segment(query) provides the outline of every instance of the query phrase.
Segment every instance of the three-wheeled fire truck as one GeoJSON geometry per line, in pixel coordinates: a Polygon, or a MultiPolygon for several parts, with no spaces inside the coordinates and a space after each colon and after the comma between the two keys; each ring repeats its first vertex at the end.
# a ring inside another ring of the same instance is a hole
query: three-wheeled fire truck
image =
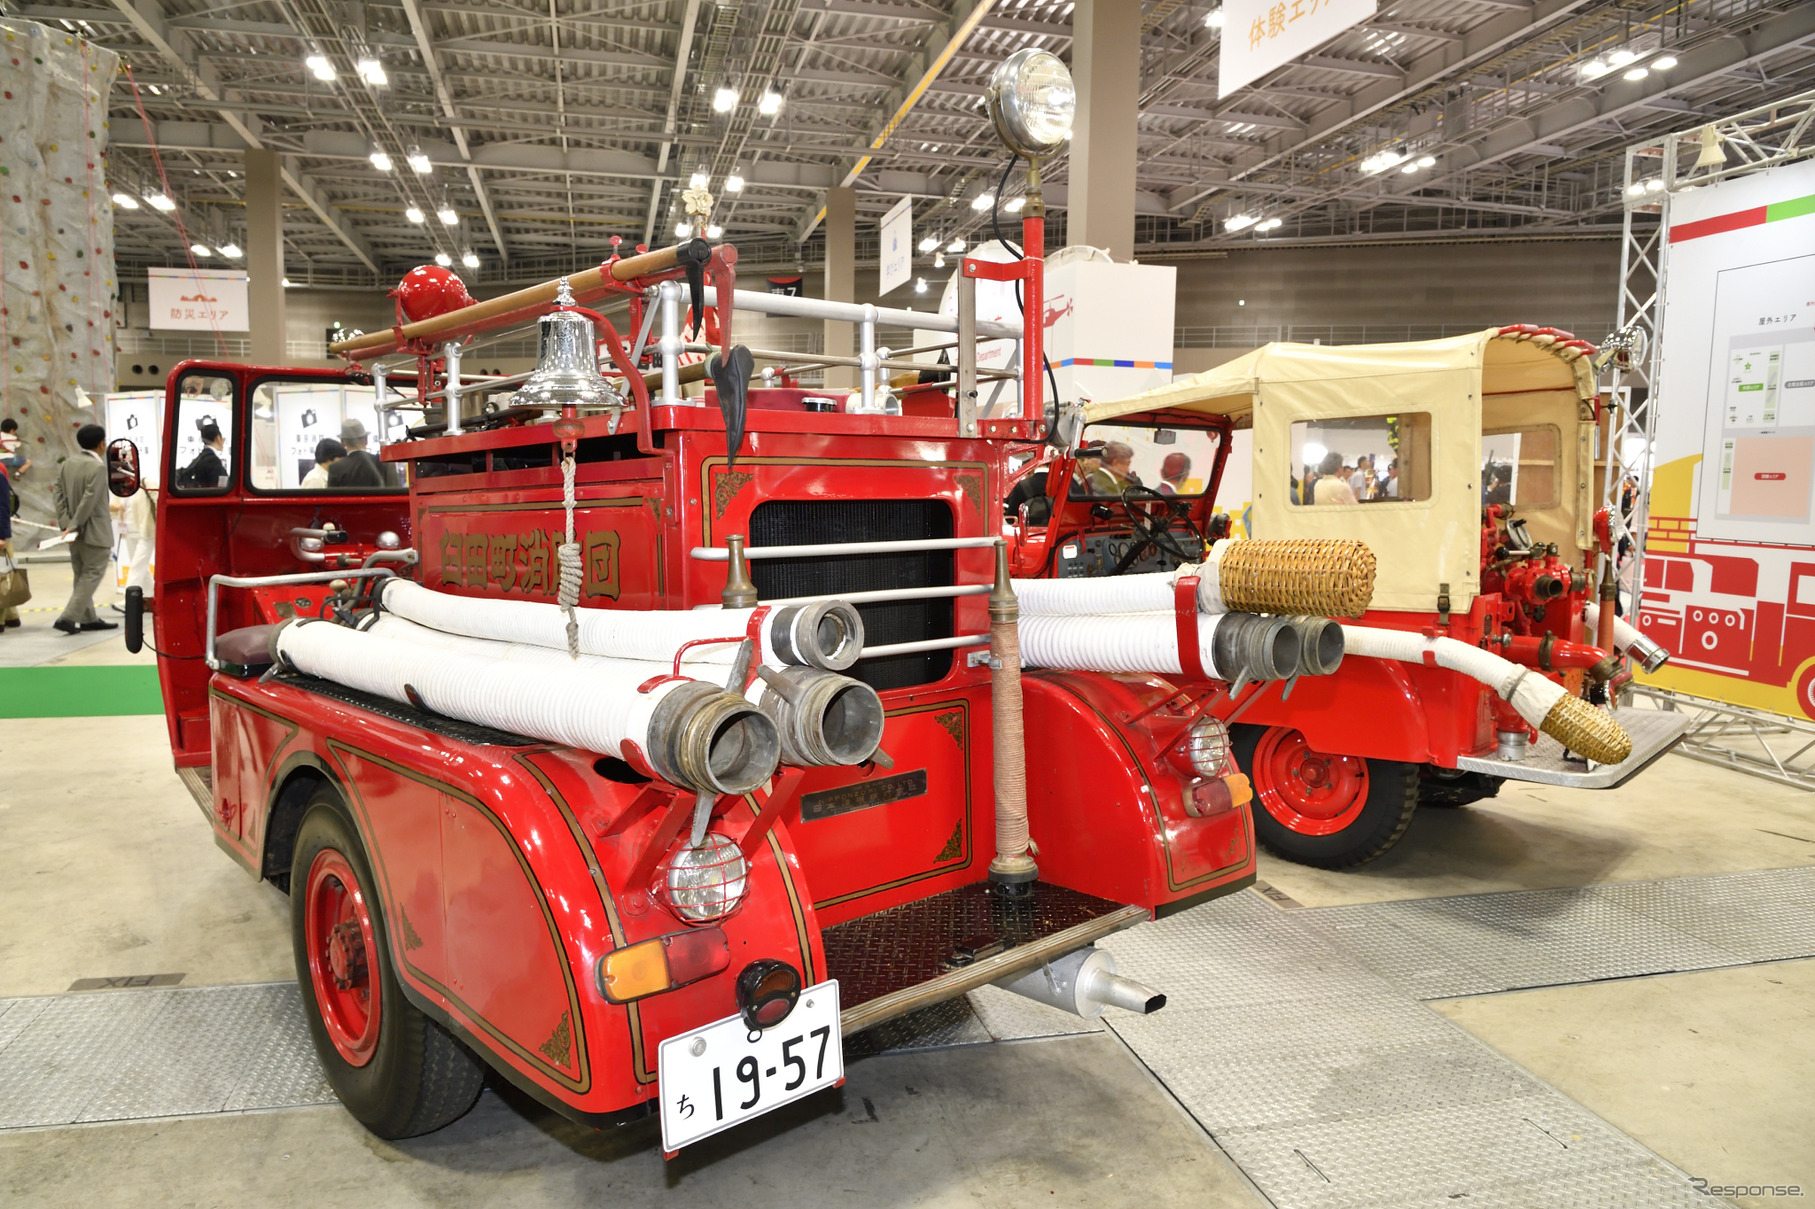
{"type": "MultiPolygon", "coordinates": [[[[335,345],[350,367],[326,372],[187,361],[169,379],[155,596],[128,595],[128,643],[136,648],[150,612],[175,763],[226,852],[291,896],[296,963],[308,1020],[329,1081],[354,1116],[386,1138],[435,1130],[471,1107],[487,1065],[571,1118],[603,1125],[658,1111],[667,1152],[842,1079],[842,1036],[992,982],[1083,1014],[1163,1004],[1091,944],[1112,930],[1249,884],[1255,864],[1248,789],[1209,705],[1211,680],[1277,679],[1299,660],[1299,636],[1253,570],[1198,589],[1187,577],[1127,665],[1100,635],[1019,631],[1002,511],[1011,466],[1046,440],[1039,327],[975,320],[974,279],[1017,280],[1039,316],[1043,219],[1035,187],[1022,222],[1026,256],[1006,266],[965,260],[957,320],[735,290],[736,249],[698,240],[634,254],[477,304],[451,274],[415,269],[398,288],[398,326],[335,345]],[[734,312],[750,308],[855,322],[863,354],[819,361],[860,370],[852,392],[752,385],[753,355],[734,341],[734,312]],[[905,413],[884,371],[917,369],[876,346],[878,323],[945,332],[955,351],[953,379],[905,413]],[[977,337],[1021,340],[1019,414],[994,415],[978,403],[977,337]],[[536,371],[503,379],[462,371],[475,340],[533,322],[540,336],[536,371]],[[348,455],[314,476],[315,435],[342,433],[348,455]]],[[[1063,67],[1043,52],[1021,52],[996,75],[991,107],[1030,158],[1058,147],[1063,67]]],[[[1366,590],[1371,567],[1355,557],[1293,599],[1319,614],[1366,590]]],[[[110,447],[116,492],[135,489],[136,449],[110,447]]]]}
{"type": "Polygon", "coordinates": [[[1592,370],[1595,348],[1565,332],[1520,324],[1433,342],[1342,347],[1274,343],[1216,368],[1128,398],[1084,405],[1069,449],[1024,467],[1010,497],[1020,575],[1057,577],[1192,571],[1230,518],[1211,511],[1234,429],[1252,427],[1254,489],[1246,526],[1258,540],[1360,539],[1380,560],[1373,592],[1341,626],[1349,657],[1303,685],[1259,683],[1215,701],[1256,795],[1256,835],[1266,848],[1296,861],[1332,868],[1355,866],[1386,852],[1406,830],[1417,805],[1455,806],[1495,795],[1506,779],[1606,789],[1633,777],[1678,741],[1686,720],[1666,711],[1581,709],[1616,704],[1632,658],[1654,671],[1667,654],[1615,616],[1604,566],[1612,537],[1595,506],[1603,470],[1594,453],[1605,429],[1592,370]],[[1120,453],[1133,478],[1101,473],[1104,450],[1120,453]],[[1176,484],[1166,472],[1194,465],[1207,471],[1201,481],[1176,484]],[[1546,702],[1521,701],[1544,682],[1546,702]]]}

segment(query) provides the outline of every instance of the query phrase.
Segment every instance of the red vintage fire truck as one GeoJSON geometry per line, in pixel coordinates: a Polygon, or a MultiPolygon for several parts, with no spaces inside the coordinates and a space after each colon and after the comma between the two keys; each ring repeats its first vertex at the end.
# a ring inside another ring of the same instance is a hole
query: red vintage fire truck
{"type": "MultiPolygon", "coordinates": [[[[938,406],[899,415],[873,336],[888,312],[735,291],[736,249],[697,241],[632,255],[479,304],[447,276],[418,270],[401,286],[398,327],[342,343],[343,371],[184,362],[169,377],[155,595],[129,595],[128,643],[137,646],[149,612],[175,764],[227,854],[291,896],[296,964],[309,1023],[329,1081],[353,1115],[385,1138],[436,1130],[472,1106],[487,1066],[573,1119],[603,1126],[659,1112],[667,1152],[842,1079],[842,1037],[993,981],[1088,1014],[1110,1004],[1152,1011],[1164,998],[1113,972],[1098,936],[1251,883],[1255,857],[1246,789],[1205,695],[1155,675],[1019,669],[1002,518],[1010,466],[1043,441],[1038,325],[981,325],[961,306],[955,375],[938,406]],[[752,305],[856,321],[864,337],[856,392],[750,386],[750,354],[733,343],[735,309],[752,305]],[[992,417],[976,405],[976,337],[1023,338],[1021,414],[992,417]],[[543,348],[535,375],[483,380],[459,367],[471,340],[535,322],[543,348]],[[343,433],[349,455],[313,479],[314,433],[343,433]],[[714,347],[697,370],[682,365],[704,318],[714,347]],[[685,397],[689,375],[713,380],[707,400],[685,397]]],[[[1042,220],[1036,191],[1023,223],[1027,257],[1007,266],[965,261],[963,274],[1019,280],[1039,315],[1042,220]]],[[[120,441],[109,451],[117,493],[136,488],[137,451],[120,441]]]]}
{"type": "Polygon", "coordinates": [[[1508,698],[1544,679],[1564,687],[1572,701],[1606,705],[1630,677],[1626,655],[1655,670],[1668,654],[1596,603],[1596,558],[1611,552],[1605,522],[1597,518],[1597,427],[1605,434],[1586,342],[1554,329],[1515,325],[1441,341],[1349,347],[1273,344],[1206,372],[1127,398],[1086,404],[1068,450],[1026,467],[1010,497],[1020,541],[1017,575],[1063,577],[1166,571],[1197,563],[1231,518],[1212,511],[1233,431],[1252,428],[1254,497],[1245,521],[1258,539],[1359,538],[1380,557],[1372,599],[1342,626],[1349,655],[1331,674],[1298,684],[1261,682],[1215,702],[1255,791],[1258,841],[1291,860],[1331,868],[1353,867],[1383,854],[1404,834],[1418,805],[1455,806],[1495,795],[1506,779],[1606,789],[1635,776],[1679,740],[1687,719],[1658,710],[1580,711],[1571,727],[1547,726],[1508,698]],[[1078,452],[1132,455],[1128,470],[1166,493],[1079,471],[1078,452]],[[1173,486],[1167,469],[1203,467],[1201,483],[1173,486]]]}

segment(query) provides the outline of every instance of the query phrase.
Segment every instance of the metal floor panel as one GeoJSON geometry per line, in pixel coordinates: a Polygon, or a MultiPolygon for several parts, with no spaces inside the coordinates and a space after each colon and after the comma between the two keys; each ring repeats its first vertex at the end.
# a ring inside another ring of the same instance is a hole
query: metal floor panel
{"type": "Polygon", "coordinates": [[[330,1103],[335,1099],[323,1076],[306,1029],[295,983],[109,991],[0,1001],[0,1129],[330,1103]]]}

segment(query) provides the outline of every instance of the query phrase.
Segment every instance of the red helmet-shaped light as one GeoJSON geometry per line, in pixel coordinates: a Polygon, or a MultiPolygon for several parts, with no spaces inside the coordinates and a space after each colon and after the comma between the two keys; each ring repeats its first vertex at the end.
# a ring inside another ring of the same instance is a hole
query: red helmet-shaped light
{"type": "Polygon", "coordinates": [[[460,277],[448,269],[432,265],[417,266],[405,274],[391,295],[396,300],[400,315],[406,322],[416,322],[441,315],[473,304],[473,300],[460,277]]]}

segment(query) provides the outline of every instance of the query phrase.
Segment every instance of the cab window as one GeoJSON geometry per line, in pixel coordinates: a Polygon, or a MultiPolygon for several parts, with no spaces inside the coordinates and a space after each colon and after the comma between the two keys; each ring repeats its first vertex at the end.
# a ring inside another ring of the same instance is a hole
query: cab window
{"type": "Polygon", "coordinates": [[[248,464],[250,487],[261,492],[324,492],[358,494],[403,488],[407,485],[402,466],[382,463],[379,452],[385,443],[400,436],[404,420],[397,412],[387,410],[381,420],[372,386],[349,383],[263,381],[252,389],[249,429],[251,448],[248,464]]]}
{"type": "Polygon", "coordinates": [[[177,384],[178,402],[175,427],[168,437],[172,444],[174,473],[171,488],[178,495],[221,494],[232,487],[234,462],[233,449],[234,381],[226,376],[202,373],[184,374],[177,384]]]}
{"type": "Polygon", "coordinates": [[[1327,507],[1424,500],[1431,496],[1431,414],[1409,412],[1366,417],[1301,421],[1291,425],[1292,462],[1289,498],[1294,505],[1327,507]]]}
{"type": "Polygon", "coordinates": [[[1079,457],[1070,494],[1077,497],[1119,498],[1129,486],[1145,487],[1167,496],[1197,497],[1208,491],[1216,457],[1219,434],[1212,430],[1149,425],[1097,424],[1084,429],[1081,451],[1101,446],[1102,456],[1095,459],[1079,457]]]}
{"type": "Polygon", "coordinates": [[[1484,504],[1498,503],[1527,508],[1555,507],[1559,501],[1559,474],[1560,432],[1554,424],[1486,433],[1482,438],[1483,461],[1481,480],[1484,504]]]}

